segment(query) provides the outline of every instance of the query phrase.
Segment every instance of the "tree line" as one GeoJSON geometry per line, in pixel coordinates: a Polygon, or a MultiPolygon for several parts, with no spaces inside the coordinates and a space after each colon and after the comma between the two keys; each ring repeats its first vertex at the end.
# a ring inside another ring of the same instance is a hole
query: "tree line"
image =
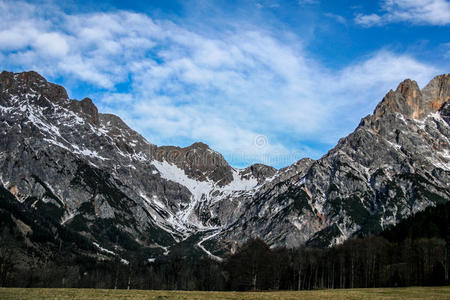
{"type": "Polygon", "coordinates": [[[205,257],[200,257],[183,248],[174,249],[171,253],[152,262],[139,257],[129,260],[129,264],[124,264],[119,258],[99,261],[97,257],[42,248],[38,253],[32,248],[23,247],[25,241],[16,241],[3,238],[9,234],[2,232],[0,243],[0,286],[31,287],[58,287],[142,289],[219,290],[294,290],[385,287],[429,285],[450,285],[449,274],[450,261],[449,240],[449,219],[450,203],[429,209],[376,236],[372,235],[352,238],[339,245],[327,248],[318,248],[303,246],[295,249],[279,248],[271,248],[261,239],[250,239],[233,254],[227,255],[222,263],[205,257]]]}

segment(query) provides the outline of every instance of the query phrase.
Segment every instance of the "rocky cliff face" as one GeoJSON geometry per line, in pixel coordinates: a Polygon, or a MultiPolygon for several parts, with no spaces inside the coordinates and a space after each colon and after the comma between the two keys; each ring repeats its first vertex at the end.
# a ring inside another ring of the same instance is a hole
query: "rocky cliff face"
{"type": "Polygon", "coordinates": [[[100,113],[88,97],[80,101],[70,99],[63,87],[48,82],[36,72],[15,73],[1,72],[0,78],[0,183],[18,203],[89,239],[101,251],[114,249],[119,253],[143,248],[148,259],[168,252],[171,247],[184,240],[192,240],[193,247],[211,255],[226,251],[250,237],[261,237],[272,245],[296,246],[303,243],[326,245],[339,243],[356,233],[376,232],[428,206],[450,199],[450,132],[449,75],[437,76],[421,92],[414,81],[406,80],[394,91],[390,91],[377,107],[373,115],[365,117],[353,133],[339,141],[338,145],[317,161],[303,159],[289,167],[279,170],[259,164],[240,170],[231,167],[221,155],[200,142],[185,148],[153,145],[131,129],[117,116],[100,113]]]}
{"type": "MultiPolygon", "coordinates": [[[[215,216],[228,214],[225,210],[215,213],[209,207],[212,202],[228,198],[235,194],[246,193],[258,185],[257,177],[247,173],[243,175],[228,165],[221,155],[213,151],[206,144],[196,143],[187,148],[167,147],[157,147],[132,130],[117,116],[99,113],[90,99],[71,100],[63,87],[48,82],[34,71],[17,74],[2,71],[0,75],[0,122],[2,129],[0,133],[0,182],[21,203],[34,209],[58,222],[79,232],[103,247],[110,248],[123,241],[121,246],[145,247],[158,253],[193,234],[221,226],[226,218],[215,216]]],[[[232,210],[235,204],[226,205],[232,210]]]]}
{"type": "Polygon", "coordinates": [[[296,246],[303,243],[325,246],[339,243],[357,233],[377,232],[426,207],[450,200],[450,162],[449,95],[450,75],[443,75],[435,78],[421,91],[414,81],[406,80],[399,85],[396,91],[390,91],[376,108],[373,114],[362,119],[360,124],[353,133],[339,141],[338,145],[317,161],[311,163],[305,168],[296,172],[295,176],[258,192],[248,206],[247,212],[238,218],[236,225],[215,238],[231,242],[245,235],[255,235],[264,237],[275,245],[296,246]]]}

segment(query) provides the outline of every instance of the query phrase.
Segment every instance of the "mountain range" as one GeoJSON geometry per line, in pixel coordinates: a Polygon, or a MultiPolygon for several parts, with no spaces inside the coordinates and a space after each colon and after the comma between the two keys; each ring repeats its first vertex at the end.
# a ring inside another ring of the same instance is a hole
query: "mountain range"
{"type": "Polygon", "coordinates": [[[371,115],[364,117],[353,133],[339,140],[338,144],[318,160],[304,158],[290,166],[278,170],[258,163],[241,170],[230,166],[221,154],[199,142],[185,148],[154,145],[124,123],[117,115],[99,113],[91,99],[71,100],[63,87],[49,82],[36,72],[13,73],[4,71],[0,75],[0,210],[3,220],[9,219],[9,232],[30,247],[38,247],[42,240],[81,243],[80,253],[103,259],[122,258],[125,264],[129,253],[137,252],[149,261],[162,257],[181,245],[218,260],[250,238],[261,238],[272,247],[296,247],[304,244],[320,247],[336,245],[353,236],[377,233],[430,206],[450,200],[450,74],[436,76],[421,91],[415,81],[407,79],[387,93],[371,115]]]}

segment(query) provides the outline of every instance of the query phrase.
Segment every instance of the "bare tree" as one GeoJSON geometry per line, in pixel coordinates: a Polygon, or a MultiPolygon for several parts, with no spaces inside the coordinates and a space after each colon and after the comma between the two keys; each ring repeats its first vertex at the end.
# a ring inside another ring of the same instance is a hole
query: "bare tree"
{"type": "Polygon", "coordinates": [[[0,287],[6,286],[10,275],[13,271],[15,266],[14,255],[14,250],[5,246],[1,246],[0,249],[0,287]]]}

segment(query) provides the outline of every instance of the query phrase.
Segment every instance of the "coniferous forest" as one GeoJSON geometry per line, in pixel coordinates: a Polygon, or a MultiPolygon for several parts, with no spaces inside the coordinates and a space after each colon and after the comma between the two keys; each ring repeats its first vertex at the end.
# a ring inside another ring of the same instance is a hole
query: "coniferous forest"
{"type": "Polygon", "coordinates": [[[340,245],[328,248],[302,247],[294,249],[278,248],[272,249],[261,240],[257,239],[249,240],[232,255],[226,256],[222,263],[203,257],[196,256],[183,247],[175,249],[168,255],[149,263],[138,256],[127,265],[118,261],[98,261],[98,259],[77,255],[67,249],[41,251],[37,253],[23,246],[23,241],[13,239],[14,234],[8,231],[7,218],[1,218],[2,238],[0,248],[0,286],[17,287],[58,287],[144,289],[217,290],[299,290],[333,288],[350,288],[443,285],[449,284],[449,241],[450,237],[449,224],[450,203],[445,203],[425,210],[378,235],[356,237],[348,240],[340,245]]]}

